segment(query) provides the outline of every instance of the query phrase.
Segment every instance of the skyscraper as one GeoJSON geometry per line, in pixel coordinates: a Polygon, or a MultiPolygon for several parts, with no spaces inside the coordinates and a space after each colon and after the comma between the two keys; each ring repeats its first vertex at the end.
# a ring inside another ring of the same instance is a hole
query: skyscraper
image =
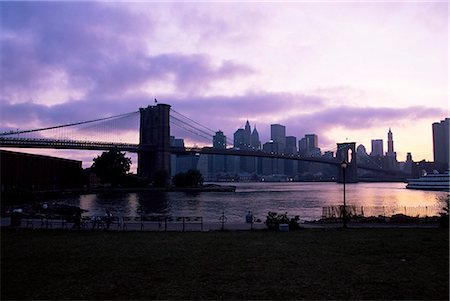
{"type": "Polygon", "coordinates": [[[381,139],[373,139],[375,140],[371,140],[371,144],[372,148],[370,156],[383,156],[383,140],[381,139]]]}
{"type": "Polygon", "coordinates": [[[237,148],[243,149],[245,145],[245,133],[244,129],[240,128],[234,134],[234,147],[237,148]]]}
{"type": "Polygon", "coordinates": [[[253,149],[257,150],[261,149],[261,143],[259,138],[259,134],[255,126],[253,131],[251,135],[251,140],[250,144],[253,149]]]}
{"type": "Polygon", "coordinates": [[[278,144],[279,153],[280,152],[284,152],[284,151],[286,144],[286,127],[282,125],[278,124],[272,124],[271,127],[271,140],[274,140],[272,141],[278,144]]]}
{"type": "Polygon", "coordinates": [[[393,135],[391,131],[391,128],[389,128],[388,135],[388,153],[387,151],[388,155],[390,153],[394,153],[394,148],[393,135]]]}
{"type": "Polygon", "coordinates": [[[246,147],[250,147],[251,141],[251,128],[248,120],[247,119],[244,129],[244,144],[246,147]]]}
{"type": "Polygon", "coordinates": [[[433,138],[433,148],[434,162],[439,163],[443,163],[449,166],[449,128],[450,118],[445,118],[445,120],[441,120],[440,122],[436,122],[432,124],[433,138]]]}
{"type": "Polygon", "coordinates": [[[394,148],[393,135],[391,130],[389,127],[388,136],[388,150],[386,154],[388,168],[393,169],[397,169],[398,167],[396,156],[396,151],[395,153],[394,148]]]}
{"type": "Polygon", "coordinates": [[[219,130],[213,137],[213,147],[216,148],[222,149],[226,149],[226,137],[223,132],[219,130]]]}
{"type": "Polygon", "coordinates": [[[296,154],[297,152],[297,138],[293,136],[289,136],[287,137],[286,138],[286,148],[285,152],[289,154],[296,154]]]}

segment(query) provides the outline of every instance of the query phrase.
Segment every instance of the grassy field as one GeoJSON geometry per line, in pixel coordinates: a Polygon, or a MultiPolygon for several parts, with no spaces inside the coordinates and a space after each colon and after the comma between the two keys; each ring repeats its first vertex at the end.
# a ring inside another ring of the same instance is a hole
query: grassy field
{"type": "Polygon", "coordinates": [[[148,232],[93,232],[29,231],[2,230],[1,245],[1,299],[228,299],[449,299],[449,261],[448,230],[434,229],[357,229],[341,230],[309,229],[296,232],[285,233],[265,232],[160,233],[148,232]]]}

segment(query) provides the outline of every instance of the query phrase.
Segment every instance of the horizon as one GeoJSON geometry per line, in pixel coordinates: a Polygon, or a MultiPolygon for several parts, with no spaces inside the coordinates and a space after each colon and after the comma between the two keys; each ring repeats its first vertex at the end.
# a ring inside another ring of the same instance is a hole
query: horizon
{"type": "MultiPolygon", "coordinates": [[[[325,150],[332,144],[349,141],[364,145],[369,153],[371,139],[382,139],[387,144],[387,132],[391,127],[397,159],[403,162],[410,151],[414,161],[433,161],[432,124],[450,116],[448,109],[448,31],[448,2],[434,2],[326,3],[297,2],[273,3],[142,3],[1,2],[2,79],[0,131],[37,128],[110,116],[137,110],[152,103],[155,98],[162,103],[168,103],[177,111],[217,131],[222,130],[229,139],[247,120],[258,129],[262,144],[270,139],[270,124],[278,123],[286,126],[286,135],[301,138],[306,134],[315,133],[319,138],[319,146],[325,150]]],[[[85,168],[99,152],[43,150],[32,149],[19,151],[67,157],[83,161],[85,168]]],[[[179,136],[174,132],[175,136],[194,143],[205,143],[188,135],[179,136]]]]}

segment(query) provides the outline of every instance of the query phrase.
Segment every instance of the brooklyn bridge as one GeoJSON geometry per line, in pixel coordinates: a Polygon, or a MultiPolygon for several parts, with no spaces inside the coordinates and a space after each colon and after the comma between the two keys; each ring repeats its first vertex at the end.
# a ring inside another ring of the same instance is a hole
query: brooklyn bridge
{"type": "Polygon", "coordinates": [[[137,153],[138,159],[137,175],[151,180],[157,171],[163,170],[170,174],[171,166],[171,154],[180,155],[192,154],[201,155],[217,155],[281,159],[320,163],[335,166],[338,171],[337,182],[342,182],[344,172],[341,166],[345,161],[345,182],[358,182],[358,169],[363,169],[387,175],[399,175],[398,171],[390,170],[379,166],[375,167],[359,163],[356,154],[356,142],[337,143],[335,157],[318,157],[265,151],[258,149],[216,148],[207,146],[203,147],[191,146],[179,147],[171,145],[171,126],[178,127],[198,136],[212,140],[212,130],[190,118],[174,110],[167,104],[156,104],[129,113],[103,118],[60,125],[50,127],[4,132],[0,134],[0,148],[40,148],[86,150],[106,150],[115,149],[121,151],[137,153]],[[130,127],[129,120],[139,118],[139,129],[128,129],[138,135],[139,143],[127,143],[118,139],[124,128],[130,127]]]}

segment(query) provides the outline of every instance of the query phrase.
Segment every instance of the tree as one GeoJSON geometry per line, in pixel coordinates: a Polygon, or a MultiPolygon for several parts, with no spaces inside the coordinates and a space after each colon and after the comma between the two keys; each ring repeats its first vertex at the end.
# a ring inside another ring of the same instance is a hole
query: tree
{"type": "Polygon", "coordinates": [[[92,164],[91,168],[94,173],[102,179],[102,183],[111,183],[112,186],[117,186],[123,179],[126,175],[130,168],[131,162],[131,158],[125,157],[125,153],[123,153],[115,149],[103,153],[92,160],[95,162],[92,164]]]}
{"type": "Polygon", "coordinates": [[[186,173],[179,173],[174,176],[172,180],[174,185],[177,187],[193,187],[200,186],[202,185],[204,180],[203,179],[202,174],[197,170],[191,169],[186,173]]]}

